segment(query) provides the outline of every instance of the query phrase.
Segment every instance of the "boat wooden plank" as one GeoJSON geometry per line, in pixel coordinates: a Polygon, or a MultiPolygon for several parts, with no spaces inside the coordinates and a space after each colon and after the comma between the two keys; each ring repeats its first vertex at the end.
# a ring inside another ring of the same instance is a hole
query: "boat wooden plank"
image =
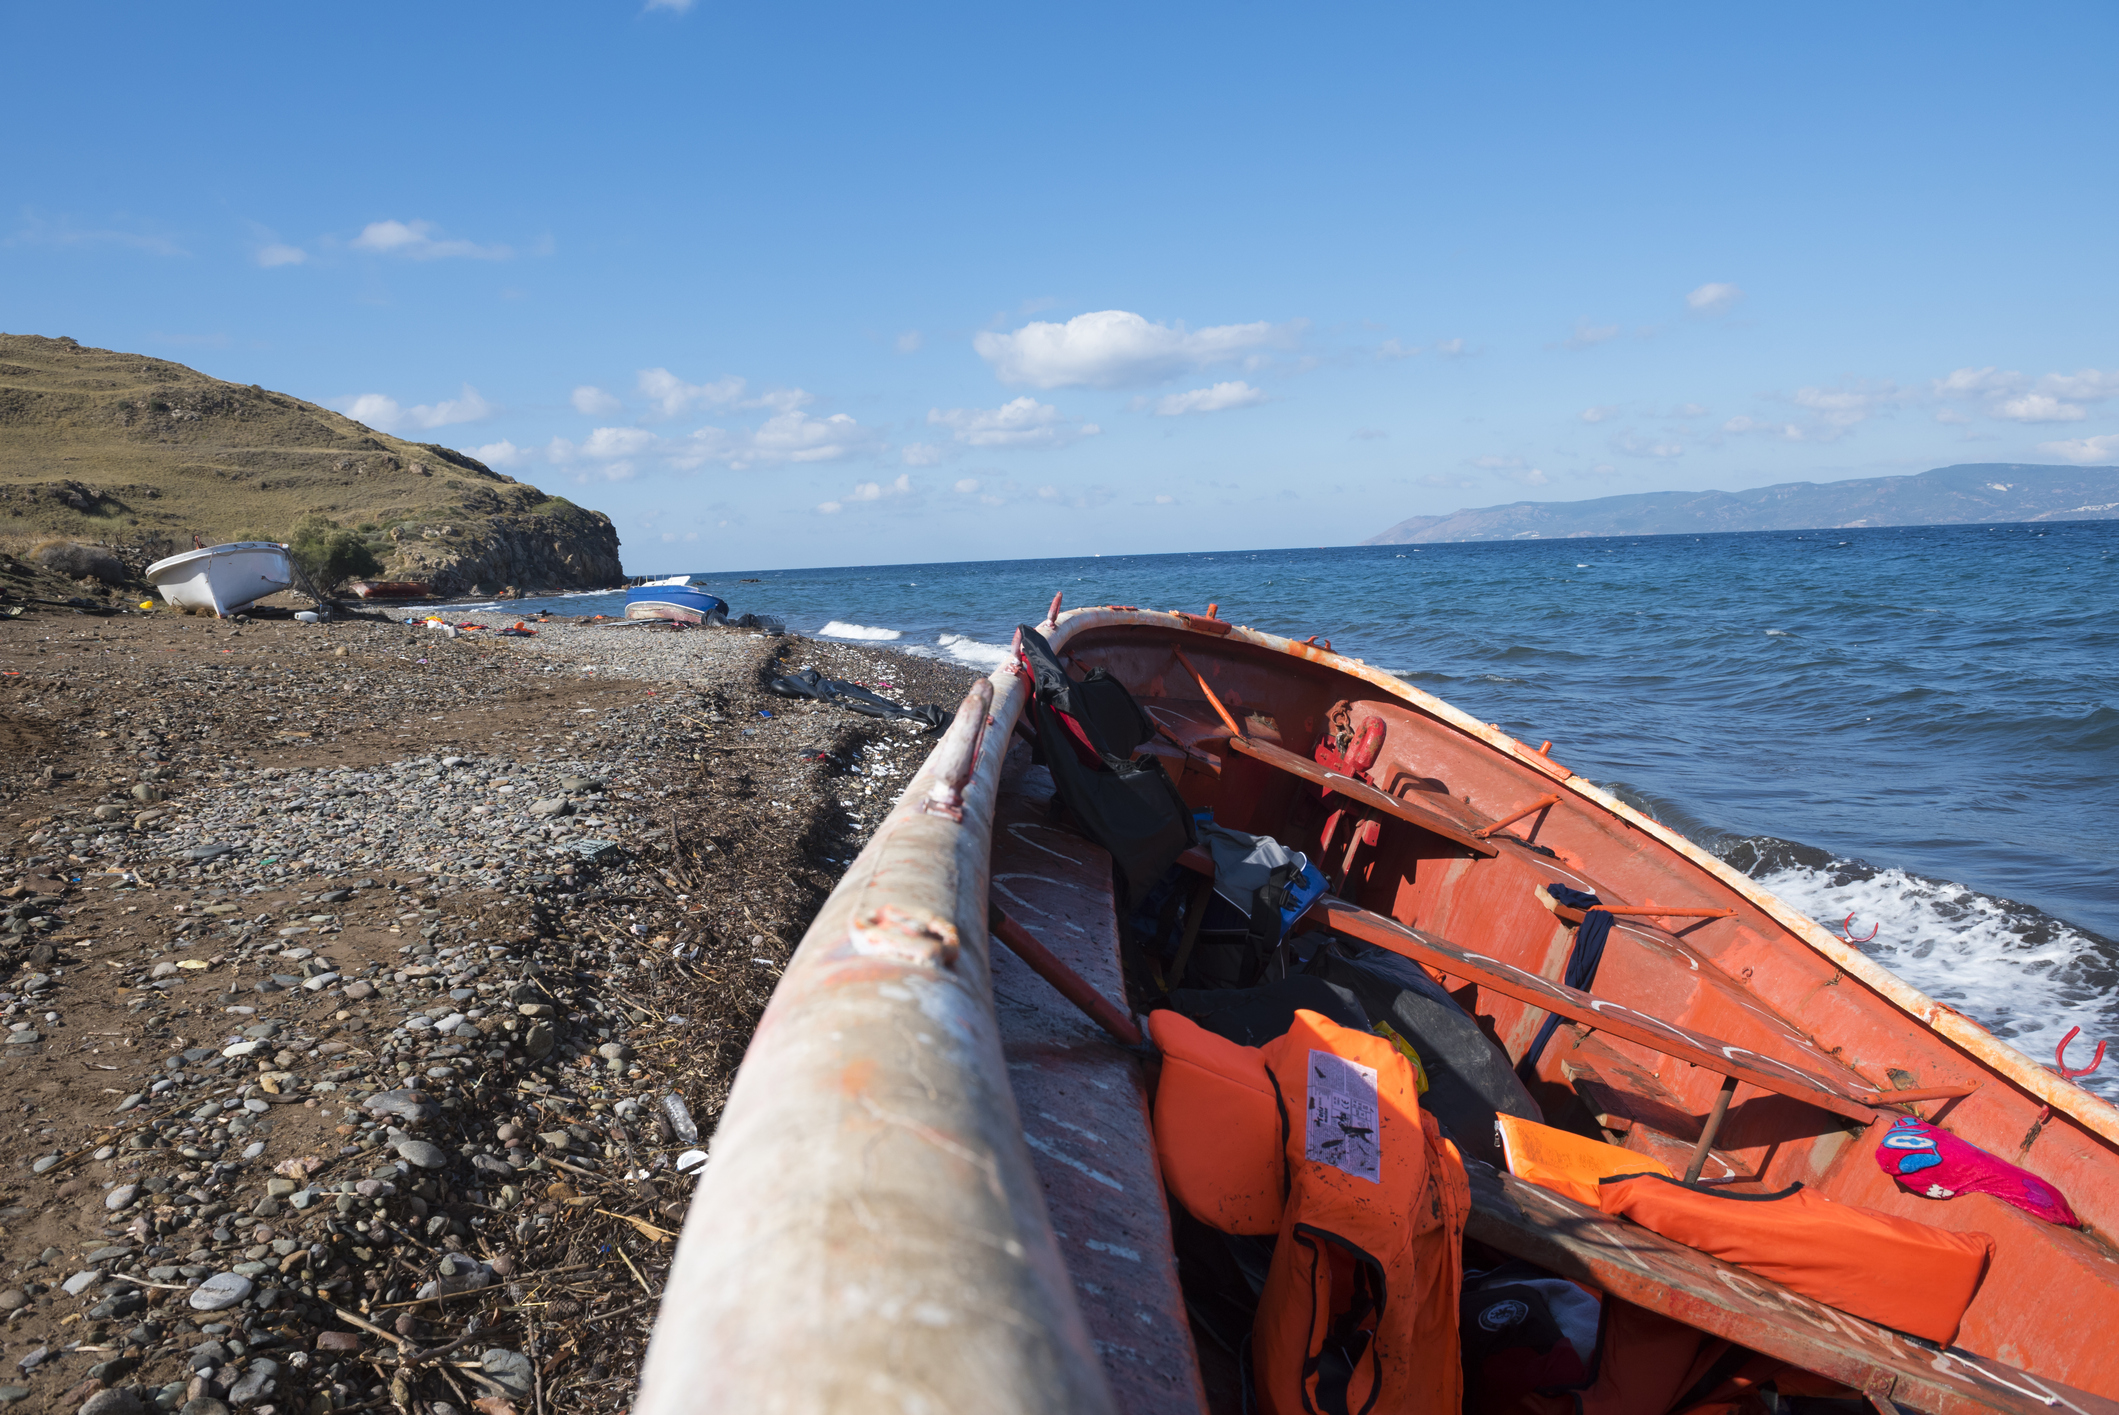
{"type": "Polygon", "coordinates": [[[1451,841],[1478,855],[1490,857],[1500,854],[1497,846],[1476,834],[1474,830],[1419,802],[1393,797],[1375,787],[1282,748],[1246,736],[1232,735],[1227,742],[1231,750],[1299,777],[1368,808],[1400,819],[1451,841]]]}
{"type": "Polygon", "coordinates": [[[1856,1090],[1857,1083],[1815,1072],[1648,1015],[1472,951],[1328,895],[1314,904],[1306,917],[1323,926],[1385,948],[1492,991],[1709,1070],[1865,1123],[1875,1120],[1874,1089],[1856,1090]]]}
{"type": "Polygon", "coordinates": [[[2061,1409],[2080,1415],[2119,1415],[2119,1403],[2022,1372],[1994,1359],[1958,1350],[1935,1351],[1900,1334],[1814,1301],[1777,1283],[1562,1196],[1472,1161],[1470,1238],[1699,1329],[1928,1415],[2050,1415],[2061,1409]]]}
{"type": "MultiPolygon", "coordinates": [[[[1006,948],[992,949],[995,1003],[1010,1080],[1054,1232],[1119,1410],[1127,1415],[1193,1415],[1206,1407],[1175,1264],[1167,1207],[1154,1156],[1145,1078],[1139,1057],[1116,1043],[1006,948]]],[[[1023,764],[1003,779],[990,858],[990,898],[1107,999],[1124,1000],[1110,858],[1096,845],[1051,823],[1049,773],[1023,764]]]]}

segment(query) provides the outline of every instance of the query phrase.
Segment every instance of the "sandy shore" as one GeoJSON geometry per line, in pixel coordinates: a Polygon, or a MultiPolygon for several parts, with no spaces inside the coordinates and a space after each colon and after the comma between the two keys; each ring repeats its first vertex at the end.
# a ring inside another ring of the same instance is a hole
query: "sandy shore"
{"type": "Polygon", "coordinates": [[[544,622],[529,639],[358,621],[221,623],[160,613],[103,618],[46,607],[0,623],[1,1078],[12,1124],[0,1148],[0,1398],[37,1410],[307,1411],[389,1406],[462,1415],[496,1395],[520,1411],[625,1408],[690,1187],[676,1163],[711,1130],[756,1017],[814,910],[932,741],[914,728],[767,695],[764,676],[810,665],[909,702],[956,704],[972,675],[934,660],[738,630],[605,629],[544,622]]]}

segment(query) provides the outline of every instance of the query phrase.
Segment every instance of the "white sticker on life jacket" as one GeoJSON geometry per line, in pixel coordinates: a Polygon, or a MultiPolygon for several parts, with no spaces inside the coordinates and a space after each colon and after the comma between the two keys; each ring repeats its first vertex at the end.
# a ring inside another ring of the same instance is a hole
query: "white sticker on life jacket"
{"type": "Polygon", "coordinates": [[[1379,1111],[1377,1071],[1330,1052],[1312,1049],[1308,1059],[1305,1159],[1330,1165],[1351,1176],[1381,1183],[1379,1111]]]}

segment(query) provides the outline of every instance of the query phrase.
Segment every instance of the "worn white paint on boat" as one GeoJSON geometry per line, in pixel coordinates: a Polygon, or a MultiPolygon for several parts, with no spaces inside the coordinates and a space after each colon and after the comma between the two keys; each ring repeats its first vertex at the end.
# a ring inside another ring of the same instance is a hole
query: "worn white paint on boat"
{"type": "Polygon", "coordinates": [[[204,610],[219,615],[235,612],[262,598],[290,587],[294,580],[292,563],[284,546],[269,542],[237,542],[208,547],[164,559],[149,566],[145,575],[172,607],[204,610]]]}

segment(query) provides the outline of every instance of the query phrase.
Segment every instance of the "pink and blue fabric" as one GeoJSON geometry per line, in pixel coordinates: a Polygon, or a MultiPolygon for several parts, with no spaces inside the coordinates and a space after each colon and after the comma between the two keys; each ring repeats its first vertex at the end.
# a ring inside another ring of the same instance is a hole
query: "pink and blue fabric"
{"type": "Polygon", "coordinates": [[[2043,1180],[1925,1121],[1908,1117],[1897,1120],[1883,1137],[1875,1153],[1877,1164],[1906,1191],[1929,1198],[1945,1199],[1968,1193],[1987,1193],[2050,1223],[2080,1228],[2080,1222],[2061,1193],[2043,1180]]]}

